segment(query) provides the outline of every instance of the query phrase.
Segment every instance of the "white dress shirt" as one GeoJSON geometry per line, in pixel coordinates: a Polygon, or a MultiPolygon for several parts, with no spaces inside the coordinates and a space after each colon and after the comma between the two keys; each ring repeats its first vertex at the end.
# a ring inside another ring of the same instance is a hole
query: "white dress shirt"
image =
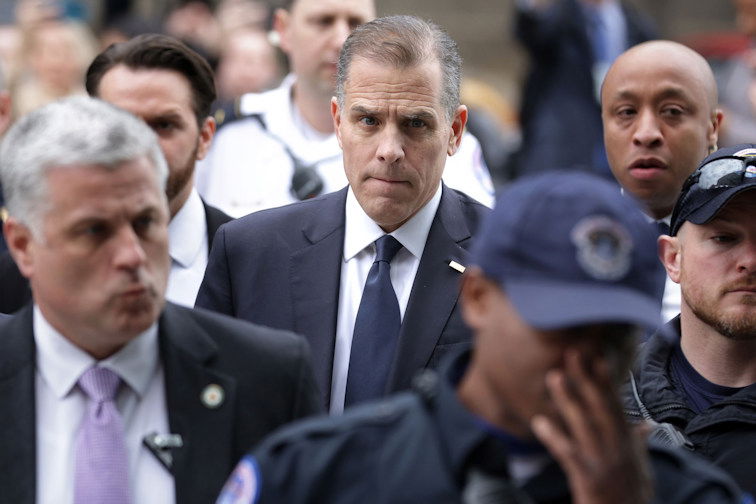
{"type": "MultiPolygon", "coordinates": [[[[665,284],[662,301],[662,307],[661,312],[662,322],[665,323],[675,317],[680,313],[681,305],[681,290],[680,285],[676,283],[666,274],[665,284]]],[[[661,219],[654,219],[644,213],[644,216],[649,223],[655,224],[660,221],[663,222],[669,226],[671,222],[671,214],[661,219]]]]}
{"type": "Polygon", "coordinates": [[[194,306],[197,294],[203,279],[208,259],[208,244],[207,223],[204,207],[197,191],[193,188],[187,200],[168,225],[169,239],[169,252],[171,259],[171,266],[166,295],[167,299],[175,303],[190,307],[194,306]]]}
{"type": "MultiPolygon", "coordinates": [[[[262,93],[250,93],[242,96],[238,105],[243,115],[258,114],[266,124],[267,131],[253,118],[237,120],[220,128],[206,157],[197,164],[196,188],[205,200],[233,217],[239,217],[258,210],[280,206],[297,201],[290,192],[293,164],[284,147],[284,143],[296,157],[306,164],[315,166],[324,186],[323,193],[337,191],[347,185],[341,150],[335,133],[324,134],[313,129],[303,119],[292,102],[292,87],[296,77],[290,74],[278,88],[262,93]]],[[[448,186],[463,192],[491,208],[494,201],[494,188],[477,139],[469,133],[464,133],[458,153],[448,158],[442,178],[448,186]]]]}
{"type": "MultiPolygon", "coordinates": [[[[36,345],[36,368],[35,379],[37,447],[36,484],[38,504],[72,504],[73,498],[76,435],[86,410],[87,398],[76,384],[82,373],[97,363],[95,359],[69,341],[48,323],[36,305],[33,317],[34,336],[36,345]]],[[[117,373],[124,380],[117,398],[117,407],[123,419],[129,463],[129,474],[132,502],[142,504],[162,504],[175,502],[174,482],[171,475],[142,443],[143,437],[153,432],[169,434],[163,370],[158,357],[157,323],[116,353],[98,364],[117,373]]]]}
{"type": "MultiPolygon", "coordinates": [[[[681,288],[679,284],[674,282],[667,274],[665,281],[665,284],[662,301],[662,322],[665,323],[678,315],[681,309],[681,288]]],[[[669,226],[671,223],[671,214],[660,220],[669,226]]]]}
{"type": "MultiPolygon", "coordinates": [[[[374,242],[386,233],[366,214],[349,187],[347,195],[345,209],[345,232],[341,273],[333,370],[332,374],[330,412],[334,415],[343,411],[353,332],[356,318],[369,271],[375,259],[376,252],[374,242]]],[[[402,321],[406,309],[417,270],[422,256],[429,231],[439,205],[442,191],[440,184],[435,194],[415,215],[399,228],[391,233],[403,246],[391,262],[390,277],[399,305],[402,321]]]]}

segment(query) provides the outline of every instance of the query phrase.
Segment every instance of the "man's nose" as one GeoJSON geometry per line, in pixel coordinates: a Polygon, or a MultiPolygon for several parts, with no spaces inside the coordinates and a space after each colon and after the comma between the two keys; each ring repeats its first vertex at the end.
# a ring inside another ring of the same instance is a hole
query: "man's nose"
{"type": "Polygon", "coordinates": [[[746,273],[752,276],[756,276],[756,235],[752,234],[744,240],[742,249],[738,256],[738,270],[746,273]]]}
{"type": "Polygon", "coordinates": [[[348,20],[344,19],[337,19],[334,23],[332,30],[332,34],[331,41],[332,45],[336,50],[340,50],[348,36],[349,36],[352,30],[348,20]]]}
{"type": "Polygon", "coordinates": [[[658,119],[652,111],[640,111],[637,119],[636,126],[633,136],[633,142],[637,145],[647,147],[652,147],[661,143],[663,138],[658,119]]]}
{"type": "Polygon", "coordinates": [[[404,155],[402,136],[395,126],[386,126],[380,134],[380,141],[376,152],[376,156],[380,161],[388,164],[392,164],[402,159],[404,155]]]}
{"type": "Polygon", "coordinates": [[[134,230],[129,226],[125,226],[117,233],[115,242],[114,263],[117,268],[133,270],[143,265],[146,260],[146,255],[141,240],[134,230]]]}

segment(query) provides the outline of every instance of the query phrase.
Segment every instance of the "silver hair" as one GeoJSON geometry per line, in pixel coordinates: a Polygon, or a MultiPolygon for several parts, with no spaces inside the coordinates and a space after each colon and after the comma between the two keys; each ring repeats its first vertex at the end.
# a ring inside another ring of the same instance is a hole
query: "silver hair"
{"type": "Polygon", "coordinates": [[[407,69],[435,59],[440,63],[442,78],[442,87],[441,105],[446,111],[448,121],[452,119],[460,103],[460,90],[462,61],[456,43],[444,30],[434,23],[413,16],[402,15],[379,18],[357,27],[346,40],[342,48],[338,61],[336,94],[339,106],[343,110],[345,98],[345,86],[348,79],[351,62],[357,57],[373,62],[388,64],[398,69],[407,69]]]}
{"type": "Polygon", "coordinates": [[[147,157],[154,170],[163,194],[168,175],[168,168],[155,134],[145,123],[131,114],[101,100],[82,96],[61,99],[36,110],[19,119],[9,130],[0,145],[0,177],[9,214],[28,226],[37,238],[41,238],[41,223],[49,201],[46,175],[48,169],[86,164],[95,164],[114,169],[124,162],[147,157]]]}

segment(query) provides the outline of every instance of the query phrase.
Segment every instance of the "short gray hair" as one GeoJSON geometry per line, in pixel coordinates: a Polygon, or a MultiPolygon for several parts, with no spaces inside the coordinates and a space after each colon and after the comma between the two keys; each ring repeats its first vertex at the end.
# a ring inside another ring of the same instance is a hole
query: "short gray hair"
{"type": "Polygon", "coordinates": [[[86,164],[95,164],[114,169],[124,162],[147,157],[154,169],[163,194],[169,171],[155,134],[144,122],[129,113],[98,99],[80,96],[61,99],[31,112],[16,122],[6,134],[0,147],[0,177],[9,214],[28,226],[37,237],[41,238],[41,222],[49,200],[46,176],[48,169],[86,164]]]}
{"type": "Polygon", "coordinates": [[[356,56],[370,61],[387,64],[399,69],[410,68],[434,59],[440,63],[442,78],[442,88],[441,105],[446,110],[448,120],[452,119],[460,102],[460,89],[462,61],[456,43],[444,30],[434,23],[412,16],[401,15],[379,18],[357,27],[346,40],[342,48],[338,63],[336,93],[339,106],[343,110],[345,98],[345,87],[351,64],[356,56]]]}

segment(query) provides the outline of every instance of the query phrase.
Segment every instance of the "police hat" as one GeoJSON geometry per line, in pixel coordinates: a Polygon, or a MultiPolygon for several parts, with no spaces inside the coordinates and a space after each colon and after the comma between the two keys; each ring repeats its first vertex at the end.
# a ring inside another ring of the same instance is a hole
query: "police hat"
{"type": "Polygon", "coordinates": [[[522,179],[507,187],[499,196],[495,207],[483,225],[473,249],[473,263],[481,268],[486,276],[499,283],[522,318],[533,327],[546,330],[594,323],[617,322],[637,324],[654,330],[660,323],[660,298],[665,278],[656,250],[656,234],[634,201],[621,195],[617,185],[587,173],[560,171],[522,179]]]}
{"type": "Polygon", "coordinates": [[[672,214],[670,232],[672,236],[676,235],[683,223],[689,221],[695,224],[704,224],[713,218],[721,208],[735,196],[744,191],[756,188],[756,144],[742,144],[720,149],[706,157],[701,163],[696,171],[691,174],[685,182],[672,214]]]}

